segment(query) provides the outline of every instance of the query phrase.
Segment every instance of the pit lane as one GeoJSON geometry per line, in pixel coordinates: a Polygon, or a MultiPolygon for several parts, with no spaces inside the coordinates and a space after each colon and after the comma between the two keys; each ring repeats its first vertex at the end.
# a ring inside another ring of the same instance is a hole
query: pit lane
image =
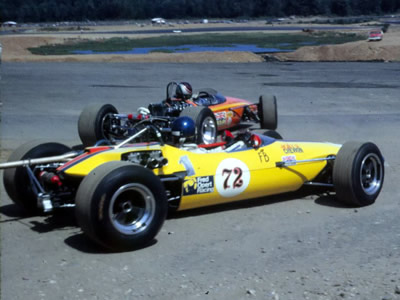
{"type": "Polygon", "coordinates": [[[84,238],[75,222],[73,210],[67,210],[55,216],[26,217],[11,202],[2,188],[1,195],[1,299],[202,299],[206,297],[213,299],[269,299],[278,294],[281,299],[334,299],[342,294],[360,299],[380,299],[388,295],[396,299],[395,287],[400,286],[399,253],[398,248],[400,244],[399,195],[400,104],[398,100],[400,64],[368,63],[189,64],[87,63],[3,63],[0,68],[1,134],[2,161],[19,145],[34,138],[43,138],[73,145],[78,144],[77,122],[80,111],[88,102],[112,103],[122,112],[133,112],[137,107],[161,100],[165,95],[165,85],[170,81],[188,80],[194,88],[211,87],[227,95],[257,101],[260,94],[276,94],[278,101],[278,131],[284,138],[341,143],[349,140],[372,141],[378,144],[386,160],[386,176],[383,191],[374,205],[357,209],[343,207],[329,197],[292,194],[179,213],[167,220],[153,245],[133,252],[108,254],[84,238]]]}

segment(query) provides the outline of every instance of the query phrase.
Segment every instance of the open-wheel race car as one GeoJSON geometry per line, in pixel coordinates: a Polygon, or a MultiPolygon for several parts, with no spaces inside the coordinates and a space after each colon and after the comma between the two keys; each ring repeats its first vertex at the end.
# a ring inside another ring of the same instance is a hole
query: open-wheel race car
{"type": "MultiPolygon", "coordinates": [[[[151,124],[160,128],[169,128],[174,120],[180,116],[188,116],[196,122],[196,134],[193,141],[198,144],[211,144],[215,142],[219,131],[226,129],[236,127],[242,122],[259,122],[262,129],[275,130],[277,126],[277,108],[276,97],[272,95],[261,95],[257,104],[242,99],[224,96],[213,89],[207,88],[193,94],[191,85],[185,82],[178,83],[170,82],[167,86],[166,99],[158,103],[151,103],[148,108],[140,107],[136,113],[121,113],[111,104],[90,104],[81,112],[78,123],[78,132],[84,146],[91,146],[101,140],[106,140],[114,144],[127,138],[142,129],[144,125],[151,124]]],[[[162,133],[166,139],[169,131],[162,133]]]]}
{"type": "MultiPolygon", "coordinates": [[[[317,186],[336,195],[337,200],[352,206],[363,206],[373,204],[380,193],[384,179],[384,160],[378,147],[372,143],[349,142],[342,145],[328,143],[284,141],[247,131],[225,141],[205,147],[193,143],[172,145],[165,143],[159,134],[159,141],[135,143],[147,132],[160,130],[153,126],[146,126],[126,140],[116,145],[89,147],[79,153],[62,144],[53,142],[31,142],[23,145],[11,155],[8,162],[0,164],[0,168],[4,169],[4,186],[11,200],[20,205],[33,214],[52,211],[75,205],[77,222],[87,236],[104,247],[116,251],[125,251],[144,246],[154,239],[166,218],[168,209],[183,210],[295,191],[306,185],[317,186]]],[[[194,134],[194,130],[184,132],[183,136],[194,134]]]]}

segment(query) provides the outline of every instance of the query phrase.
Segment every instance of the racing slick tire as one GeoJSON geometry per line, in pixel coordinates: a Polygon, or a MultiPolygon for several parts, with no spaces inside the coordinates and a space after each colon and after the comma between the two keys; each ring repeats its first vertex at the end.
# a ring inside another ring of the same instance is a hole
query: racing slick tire
{"type": "Polygon", "coordinates": [[[267,131],[266,131],[262,134],[264,135],[275,139],[282,140],[283,138],[277,131],[273,130],[269,130],[267,131]]]}
{"type": "Polygon", "coordinates": [[[378,147],[374,143],[346,142],[340,149],[336,157],[333,168],[333,182],[337,199],[346,204],[352,206],[365,206],[374,203],[382,188],[384,179],[384,159],[378,147]]]}
{"type": "Polygon", "coordinates": [[[260,124],[262,129],[276,130],[278,122],[277,107],[277,101],[275,96],[273,95],[261,95],[259,99],[258,110],[258,112],[260,120],[260,124]]]}
{"type": "MultiPolygon", "coordinates": [[[[37,198],[33,189],[25,167],[13,168],[5,169],[3,175],[3,181],[5,189],[12,201],[24,209],[29,215],[36,215],[42,212],[37,203],[37,198]]],[[[51,156],[61,155],[71,151],[71,148],[65,145],[59,143],[36,140],[23,144],[12,153],[8,160],[10,162],[28,159],[39,158],[51,156]]]]}
{"type": "Polygon", "coordinates": [[[118,112],[114,106],[110,104],[99,104],[91,104],[84,108],[80,115],[78,122],[78,131],[80,138],[82,142],[85,147],[92,146],[98,141],[104,139],[109,140],[109,135],[105,127],[110,120],[110,114],[117,114],[118,112]]]}
{"type": "Polygon", "coordinates": [[[108,249],[115,251],[126,251],[144,247],[152,241],[161,228],[167,215],[167,201],[165,189],[158,177],[151,171],[141,166],[127,162],[113,161],[101,165],[93,170],[84,178],[79,187],[76,196],[76,216],[78,224],[91,239],[108,249]]]}
{"type": "Polygon", "coordinates": [[[199,107],[187,107],[181,112],[180,116],[187,116],[191,118],[195,121],[196,125],[196,129],[195,144],[211,144],[216,142],[218,130],[217,123],[215,116],[211,109],[207,107],[203,107],[197,106],[199,107]]]}

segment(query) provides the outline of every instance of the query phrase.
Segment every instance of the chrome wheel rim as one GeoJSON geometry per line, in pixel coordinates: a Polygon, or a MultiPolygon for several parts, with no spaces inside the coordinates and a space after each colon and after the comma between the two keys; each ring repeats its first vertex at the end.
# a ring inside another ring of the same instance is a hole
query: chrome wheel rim
{"type": "Polygon", "coordinates": [[[360,176],[360,180],[363,191],[368,195],[372,195],[379,191],[381,187],[383,178],[383,167],[381,158],[377,154],[371,153],[364,157],[361,163],[360,176]]]}
{"type": "Polygon", "coordinates": [[[210,144],[215,142],[215,139],[217,130],[216,125],[213,118],[211,117],[206,117],[203,122],[201,127],[201,131],[202,139],[204,144],[210,144]]]}
{"type": "Polygon", "coordinates": [[[131,183],[120,187],[114,194],[111,199],[111,202],[109,208],[109,215],[113,226],[120,232],[127,235],[134,235],[146,230],[153,220],[155,213],[155,198],[151,191],[144,185],[136,183],[131,183]]]}

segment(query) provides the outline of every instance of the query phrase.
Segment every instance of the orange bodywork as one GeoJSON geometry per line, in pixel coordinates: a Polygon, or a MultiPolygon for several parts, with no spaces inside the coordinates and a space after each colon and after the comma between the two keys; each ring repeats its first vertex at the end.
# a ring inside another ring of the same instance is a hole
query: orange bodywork
{"type": "MultiPolygon", "coordinates": [[[[226,96],[226,101],[220,104],[212,105],[208,106],[213,112],[216,118],[217,123],[218,127],[218,130],[222,130],[230,128],[236,126],[241,122],[245,107],[250,105],[250,109],[257,114],[257,106],[256,104],[243,99],[226,96]]],[[[199,106],[191,101],[186,101],[195,106],[199,106]]]]}

